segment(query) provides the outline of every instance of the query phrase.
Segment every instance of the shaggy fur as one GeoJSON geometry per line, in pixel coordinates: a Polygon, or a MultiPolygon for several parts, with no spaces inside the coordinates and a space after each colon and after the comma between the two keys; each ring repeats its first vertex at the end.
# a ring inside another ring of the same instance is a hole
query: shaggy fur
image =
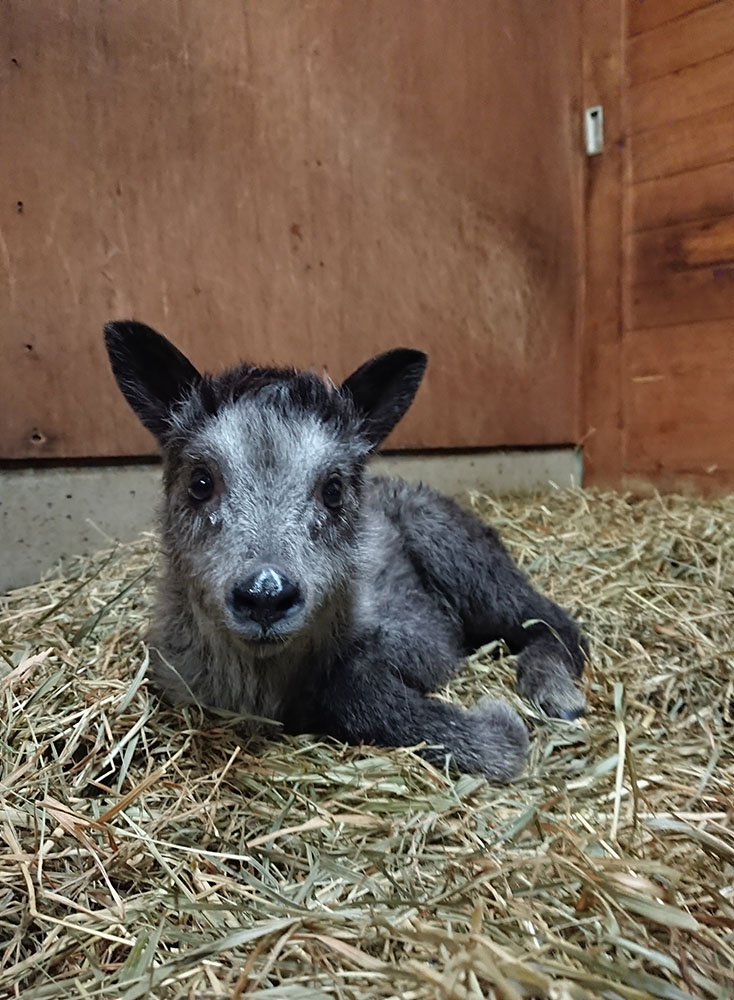
{"type": "Polygon", "coordinates": [[[518,715],[504,702],[482,702],[470,712],[425,696],[455,673],[467,652],[500,637],[518,656],[518,688],[550,714],[571,718],[583,712],[584,700],[574,681],[584,670],[585,644],[569,615],[534,590],[510,558],[496,533],[448,499],[426,488],[364,475],[369,456],[409,408],[422,378],[427,359],[421,352],[398,348],[366,363],[337,389],[311,373],[243,365],[218,377],[203,376],[160,334],[131,320],[107,325],[105,335],[113,371],[132,408],[160,441],[164,462],[163,538],[166,561],[151,638],[155,651],[154,677],[164,696],[176,703],[191,701],[281,722],[287,731],[324,733],[347,741],[394,745],[427,744],[424,755],[439,763],[449,756],[455,767],[506,782],[523,769],[528,735],[518,715]],[[269,581],[286,581],[295,596],[287,608],[261,620],[237,601],[260,572],[269,581]]]}

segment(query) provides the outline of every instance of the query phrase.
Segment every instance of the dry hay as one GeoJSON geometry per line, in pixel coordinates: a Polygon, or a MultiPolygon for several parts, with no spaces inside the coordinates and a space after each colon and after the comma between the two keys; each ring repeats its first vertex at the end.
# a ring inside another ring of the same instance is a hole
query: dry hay
{"type": "Polygon", "coordinates": [[[508,695],[536,731],[529,773],[509,788],[492,788],[477,777],[443,775],[410,750],[382,751],[299,738],[253,745],[238,738],[233,721],[161,708],[146,686],[144,633],[155,544],[151,538],[76,563],[66,577],[12,593],[0,606],[3,714],[0,885],[1,997],[241,997],[552,998],[734,997],[734,634],[734,497],[709,504],[675,497],[635,503],[621,496],[559,491],[535,500],[473,501],[500,529],[535,581],[580,616],[594,642],[593,664],[587,682],[591,713],[579,723],[547,722],[514,697],[511,660],[484,649],[444,695],[470,702],[485,692],[508,695]]]}

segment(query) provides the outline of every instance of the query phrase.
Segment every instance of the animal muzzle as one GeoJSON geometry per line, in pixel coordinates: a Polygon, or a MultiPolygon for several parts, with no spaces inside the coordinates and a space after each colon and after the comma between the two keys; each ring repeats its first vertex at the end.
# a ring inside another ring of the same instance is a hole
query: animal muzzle
{"type": "Polygon", "coordinates": [[[283,621],[295,617],[304,605],[304,597],[298,585],[273,566],[266,566],[257,570],[245,579],[239,581],[233,586],[228,599],[230,611],[238,624],[245,627],[257,626],[261,629],[266,630],[283,621]]]}

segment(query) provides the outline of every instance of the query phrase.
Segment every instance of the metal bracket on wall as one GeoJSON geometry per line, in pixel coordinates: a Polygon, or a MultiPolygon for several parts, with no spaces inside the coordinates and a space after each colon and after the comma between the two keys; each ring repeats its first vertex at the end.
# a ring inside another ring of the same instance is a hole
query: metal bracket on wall
{"type": "Polygon", "coordinates": [[[600,154],[603,149],[603,143],[604,139],[603,130],[603,107],[599,104],[585,109],[584,116],[584,123],[585,145],[587,155],[592,156],[600,154]]]}

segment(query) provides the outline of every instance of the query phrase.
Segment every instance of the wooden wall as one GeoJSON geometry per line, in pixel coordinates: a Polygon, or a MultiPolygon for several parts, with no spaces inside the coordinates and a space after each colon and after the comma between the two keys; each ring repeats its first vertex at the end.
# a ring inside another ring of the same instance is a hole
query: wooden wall
{"type": "MultiPolygon", "coordinates": [[[[614,122],[609,140],[607,164],[596,169],[614,172],[611,182],[621,186],[619,266],[615,271],[613,246],[604,263],[606,273],[617,276],[619,293],[614,306],[620,317],[614,361],[601,376],[607,391],[601,416],[591,402],[586,408],[601,429],[601,450],[592,444],[591,480],[646,482],[664,489],[692,486],[707,491],[734,487],[734,2],[730,0],[626,0],[614,45],[621,67],[622,91],[606,91],[614,122]]],[[[592,206],[591,226],[604,219],[597,208],[592,206]]],[[[592,313],[599,308],[593,301],[586,306],[592,313]]]]}
{"type": "Polygon", "coordinates": [[[581,260],[579,12],[576,4],[530,0],[430,0],[126,0],[114,4],[56,0],[4,0],[0,58],[0,459],[138,456],[154,447],[114,387],[101,342],[104,321],[132,315],[164,330],[200,365],[212,369],[242,360],[325,367],[337,379],[378,350],[401,344],[426,348],[431,356],[427,384],[391,443],[404,447],[450,448],[571,443],[577,434],[579,296],[581,260]]]}
{"type": "Polygon", "coordinates": [[[426,388],[391,444],[415,449],[582,443],[587,483],[734,489],[734,0],[501,0],[398,3],[394,0],[266,0],[165,0],[107,5],[54,0],[7,0],[0,42],[0,460],[133,456],[153,447],[112,386],[99,333],[106,318],[130,314],[164,328],[201,365],[213,367],[242,358],[325,366],[338,378],[368,354],[400,342],[429,348],[432,361],[426,388]],[[581,109],[598,102],[606,109],[604,154],[583,160],[581,109]]]}

